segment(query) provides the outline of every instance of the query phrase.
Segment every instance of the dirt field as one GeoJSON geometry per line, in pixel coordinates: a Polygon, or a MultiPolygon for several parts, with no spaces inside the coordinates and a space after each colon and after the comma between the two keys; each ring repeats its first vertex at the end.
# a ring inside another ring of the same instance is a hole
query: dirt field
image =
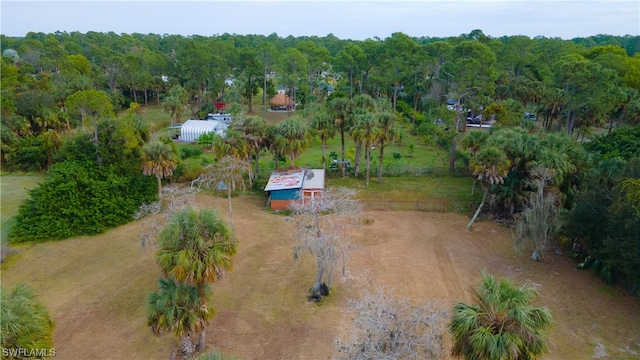
{"type": "MultiPolygon", "coordinates": [[[[356,231],[356,242],[362,247],[351,257],[346,278],[336,274],[331,295],[320,307],[305,300],[307,289],[313,284],[314,266],[310,257],[293,264],[289,231],[281,216],[265,213],[263,198],[247,197],[234,199],[234,220],[240,249],[234,260],[234,269],[213,287],[213,304],[218,312],[207,328],[207,345],[243,359],[331,359],[336,338],[343,335],[351,326],[351,314],[346,311],[347,300],[358,297],[362,291],[375,285],[386,286],[417,301],[435,300],[449,311],[455,303],[471,301],[470,290],[479,283],[483,269],[499,277],[507,276],[518,284],[527,283],[536,287],[540,294],[538,305],[549,306],[557,322],[551,335],[553,352],[544,359],[630,359],[640,357],[640,302],[606,286],[587,272],[575,270],[565,257],[552,251],[544,262],[536,263],[514,254],[508,229],[486,222],[478,222],[471,231],[464,231],[467,216],[425,212],[367,212],[364,217],[374,222],[356,231]]],[[[2,284],[7,287],[23,281],[30,284],[52,313],[57,324],[54,340],[58,359],[167,359],[176,337],[169,335],[154,337],[145,322],[145,298],[150,291],[156,289],[158,270],[154,262],[152,249],[142,250],[138,236],[143,225],[138,221],[98,236],[77,238],[55,243],[38,244],[20,248],[18,256],[2,266],[2,284]]],[[[226,199],[202,196],[198,198],[199,206],[218,208],[226,219],[226,199]]]]}

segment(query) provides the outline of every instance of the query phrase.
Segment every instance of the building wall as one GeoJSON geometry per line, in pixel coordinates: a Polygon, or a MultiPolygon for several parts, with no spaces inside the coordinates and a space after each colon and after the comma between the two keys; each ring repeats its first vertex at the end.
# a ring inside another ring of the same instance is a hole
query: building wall
{"type": "Polygon", "coordinates": [[[270,209],[273,210],[286,210],[291,202],[291,200],[273,200],[273,198],[270,202],[270,209]]]}
{"type": "Polygon", "coordinates": [[[295,200],[300,199],[300,189],[286,189],[282,190],[275,190],[270,192],[270,198],[273,200],[295,200]]]}
{"type": "Polygon", "coordinates": [[[284,190],[275,190],[270,192],[270,206],[271,210],[286,210],[291,202],[300,199],[300,189],[286,189],[284,190]]]}
{"type": "Polygon", "coordinates": [[[322,194],[323,190],[324,189],[303,189],[303,200],[305,203],[309,201],[313,202],[314,201],[319,199],[322,194]]]}
{"type": "Polygon", "coordinates": [[[180,140],[184,142],[195,142],[202,134],[209,133],[215,133],[223,137],[225,137],[227,125],[225,123],[218,121],[194,120],[187,120],[182,126],[180,132],[180,140]]]}

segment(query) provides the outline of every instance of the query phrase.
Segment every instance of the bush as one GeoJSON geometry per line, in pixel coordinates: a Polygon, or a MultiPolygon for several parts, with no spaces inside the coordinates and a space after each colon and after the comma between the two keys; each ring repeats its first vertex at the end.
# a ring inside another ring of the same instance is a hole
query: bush
{"type": "Polygon", "coordinates": [[[585,147],[588,151],[599,154],[602,158],[607,159],[618,157],[628,160],[634,157],[640,157],[640,125],[630,128],[625,128],[617,129],[607,135],[594,137],[591,141],[586,143],[585,147]]]}
{"type": "Polygon", "coordinates": [[[140,170],[124,173],[113,166],[100,167],[81,162],[67,161],[52,166],[44,182],[38,187],[30,191],[30,197],[21,204],[15,223],[9,234],[9,242],[19,242],[49,239],[61,239],[81,235],[93,235],[130,221],[141,203],[151,202],[156,195],[155,178],[142,175],[140,170]]]}
{"type": "Polygon", "coordinates": [[[30,136],[29,137],[21,138],[16,142],[14,151],[8,153],[7,160],[7,167],[9,170],[32,171],[39,171],[45,169],[47,160],[43,149],[40,137],[30,136]]]}
{"type": "Polygon", "coordinates": [[[575,268],[582,269],[590,269],[608,283],[618,283],[634,294],[640,287],[640,236],[640,215],[634,190],[624,185],[631,180],[640,179],[640,158],[632,158],[631,160],[620,163],[611,159],[600,162],[603,172],[593,171],[587,181],[587,189],[577,195],[572,209],[565,215],[563,232],[566,237],[576,240],[573,257],[579,261],[584,260],[575,268]]]}
{"type": "Polygon", "coordinates": [[[35,295],[28,286],[23,284],[17,286],[10,291],[6,291],[3,286],[0,291],[1,295],[0,308],[1,306],[1,313],[0,317],[2,324],[0,331],[0,335],[2,350],[2,359],[9,358],[18,358],[4,352],[23,350],[25,354],[29,354],[33,351],[52,350],[48,355],[55,356],[55,350],[53,350],[53,342],[52,335],[55,325],[46,307],[37,300],[35,295]]]}
{"type": "Polygon", "coordinates": [[[180,158],[184,160],[185,159],[198,156],[203,154],[203,150],[199,148],[189,147],[181,147],[179,151],[180,158]]]}
{"type": "Polygon", "coordinates": [[[199,112],[199,118],[201,119],[205,119],[208,114],[211,113],[216,113],[217,111],[217,109],[210,103],[206,103],[204,104],[203,104],[200,111],[199,112]]]}
{"type": "Polygon", "coordinates": [[[170,181],[171,183],[178,182],[183,182],[182,178],[183,179],[185,175],[186,168],[184,163],[181,162],[177,164],[177,165],[173,172],[172,177],[171,175],[170,181]]]}
{"type": "Polygon", "coordinates": [[[205,133],[200,135],[197,140],[197,143],[203,147],[207,149],[211,149],[212,148],[217,135],[212,132],[208,132],[210,133],[205,133]]]}

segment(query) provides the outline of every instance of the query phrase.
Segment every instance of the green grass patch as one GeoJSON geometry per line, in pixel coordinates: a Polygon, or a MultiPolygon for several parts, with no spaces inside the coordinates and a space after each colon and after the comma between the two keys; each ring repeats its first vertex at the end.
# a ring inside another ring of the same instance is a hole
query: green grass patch
{"type": "MultiPolygon", "coordinates": [[[[434,207],[438,202],[444,202],[446,212],[469,212],[472,204],[481,202],[482,193],[476,192],[475,196],[471,194],[472,178],[448,176],[433,176],[411,177],[406,176],[396,177],[383,177],[382,184],[377,184],[377,179],[371,179],[369,187],[363,187],[363,180],[349,177],[343,178],[339,177],[327,179],[326,186],[342,186],[359,189],[358,197],[366,203],[376,203],[389,202],[388,206],[391,210],[396,209],[429,209],[431,203],[434,207]]],[[[383,206],[387,208],[387,204],[377,204],[383,206]]]]}
{"type": "Polygon", "coordinates": [[[600,294],[604,295],[608,297],[613,297],[616,295],[616,291],[614,287],[610,286],[601,286],[597,288],[597,293],[600,294]]]}
{"type": "Polygon", "coordinates": [[[1,228],[1,244],[4,245],[8,243],[8,233],[15,220],[14,216],[18,213],[19,207],[22,201],[28,197],[28,191],[36,187],[44,178],[40,175],[31,174],[23,175],[3,175],[0,178],[0,190],[1,228]]]}
{"type": "MultiPolygon", "coordinates": [[[[406,124],[396,123],[396,128],[402,134],[402,138],[390,144],[385,144],[384,155],[384,163],[402,162],[408,166],[428,166],[440,169],[448,169],[448,150],[444,149],[439,146],[425,143],[425,141],[419,137],[411,135],[406,124]],[[414,150],[410,150],[412,144],[414,150]]],[[[322,161],[322,144],[320,138],[315,138],[310,146],[295,162],[296,166],[301,166],[317,168],[321,167],[322,161]]],[[[340,133],[337,133],[333,138],[328,140],[325,149],[325,157],[328,165],[332,160],[329,155],[334,152],[340,160],[342,156],[340,133]]],[[[352,166],[354,166],[355,160],[355,143],[348,134],[345,137],[345,158],[351,161],[352,166]]],[[[371,149],[372,168],[378,164],[380,155],[380,148],[376,146],[371,149]]],[[[362,152],[362,168],[364,171],[364,149],[362,152]]]]}

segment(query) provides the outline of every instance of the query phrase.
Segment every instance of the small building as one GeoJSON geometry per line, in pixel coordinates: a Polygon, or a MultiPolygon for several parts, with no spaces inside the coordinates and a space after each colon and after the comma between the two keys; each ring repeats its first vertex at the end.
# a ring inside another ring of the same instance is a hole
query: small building
{"type": "Polygon", "coordinates": [[[322,93],[326,96],[328,97],[329,96],[335,91],[335,89],[333,85],[323,82],[318,85],[317,90],[318,91],[322,93]]]}
{"type": "Polygon", "coordinates": [[[291,111],[295,110],[295,103],[290,97],[283,93],[277,93],[269,102],[272,111],[291,111]]]}
{"type": "Polygon", "coordinates": [[[324,190],[325,173],[325,169],[308,169],[305,178],[303,182],[302,191],[302,197],[304,202],[313,201],[321,196],[324,190]],[[310,170],[311,174],[308,174],[310,170]]]}
{"type": "Polygon", "coordinates": [[[225,122],[212,120],[187,120],[180,128],[180,133],[179,140],[183,142],[193,142],[197,141],[200,136],[207,133],[215,133],[223,137],[227,136],[226,135],[226,131],[228,126],[225,122]]]}
{"type": "Polygon", "coordinates": [[[210,121],[220,121],[225,123],[228,124],[231,122],[232,115],[228,113],[224,113],[220,112],[222,113],[210,113],[206,116],[205,120],[210,121]]]}
{"type": "Polygon", "coordinates": [[[285,172],[273,172],[264,190],[269,193],[269,205],[272,210],[286,210],[293,201],[313,201],[321,196],[324,189],[325,171],[322,169],[298,169],[285,172]]]}

